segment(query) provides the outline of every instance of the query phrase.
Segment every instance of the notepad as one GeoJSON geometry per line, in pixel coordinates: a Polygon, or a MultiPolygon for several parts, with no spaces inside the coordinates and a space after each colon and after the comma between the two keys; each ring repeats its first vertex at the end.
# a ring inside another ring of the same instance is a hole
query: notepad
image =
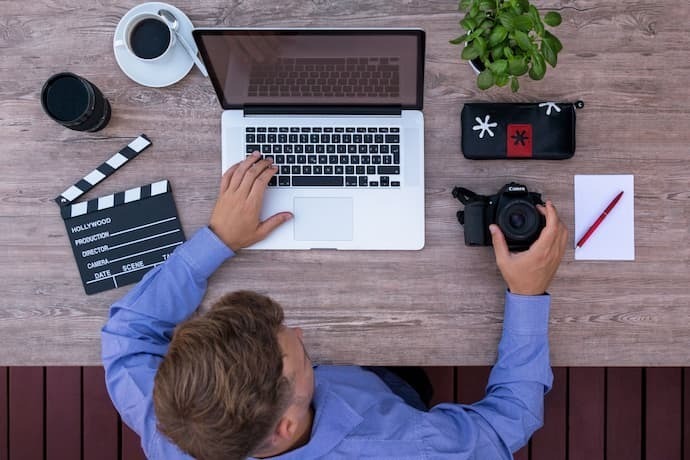
{"type": "Polygon", "coordinates": [[[575,249],[575,260],[635,260],[634,235],[634,175],[576,175],[574,179],[575,211],[575,229],[574,242],[578,241],[621,190],[625,192],[618,203],[582,247],[575,249]]]}

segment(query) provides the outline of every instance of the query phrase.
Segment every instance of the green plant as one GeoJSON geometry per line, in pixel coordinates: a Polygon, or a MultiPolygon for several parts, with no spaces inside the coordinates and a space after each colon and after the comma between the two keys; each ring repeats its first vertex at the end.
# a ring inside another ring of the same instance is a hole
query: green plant
{"type": "Polygon", "coordinates": [[[479,59],[485,68],[477,77],[477,85],[483,91],[495,85],[502,87],[510,83],[513,92],[517,92],[519,88],[518,77],[528,74],[533,80],[540,80],[545,76],[547,63],[555,68],[558,54],[563,48],[560,40],[545,28],[545,24],[552,27],[558,26],[561,22],[561,15],[556,12],[548,12],[541,18],[538,9],[527,0],[460,0],[458,9],[467,13],[459,23],[466,33],[450,41],[454,45],[466,44],[460,57],[467,60],[479,59]]]}

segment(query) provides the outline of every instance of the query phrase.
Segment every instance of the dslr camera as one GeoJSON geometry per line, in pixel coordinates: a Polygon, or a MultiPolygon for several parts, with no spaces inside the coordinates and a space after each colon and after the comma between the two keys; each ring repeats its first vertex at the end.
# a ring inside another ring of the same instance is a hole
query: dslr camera
{"type": "Polygon", "coordinates": [[[464,210],[457,211],[457,218],[460,224],[464,226],[465,245],[470,246],[492,246],[492,241],[489,229],[489,224],[497,224],[503,233],[510,250],[515,252],[527,250],[538,238],[545,225],[545,217],[536,209],[537,204],[544,205],[539,193],[529,192],[525,186],[517,183],[511,182],[500,189],[497,194],[490,196],[483,196],[461,187],[455,187],[452,192],[453,196],[464,204],[464,210]]]}

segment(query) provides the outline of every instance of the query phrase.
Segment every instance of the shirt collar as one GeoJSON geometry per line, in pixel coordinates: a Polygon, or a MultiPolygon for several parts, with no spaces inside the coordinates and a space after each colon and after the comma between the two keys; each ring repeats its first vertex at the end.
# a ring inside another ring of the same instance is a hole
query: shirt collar
{"type": "Polygon", "coordinates": [[[332,391],[328,382],[322,380],[316,384],[313,400],[315,415],[310,440],[306,445],[275,458],[280,460],[305,459],[319,458],[324,456],[344,440],[351,431],[363,421],[363,417],[359,414],[340,396],[332,391]]]}

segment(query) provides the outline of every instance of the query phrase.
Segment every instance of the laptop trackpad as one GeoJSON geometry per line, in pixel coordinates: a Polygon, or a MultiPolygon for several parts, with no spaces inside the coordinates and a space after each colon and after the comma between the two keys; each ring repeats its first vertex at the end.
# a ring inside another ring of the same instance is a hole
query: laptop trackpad
{"type": "Polygon", "coordinates": [[[294,197],[294,213],[295,239],[299,241],[350,241],[353,237],[353,199],[346,197],[341,198],[325,197],[321,198],[303,197],[294,197]]]}

